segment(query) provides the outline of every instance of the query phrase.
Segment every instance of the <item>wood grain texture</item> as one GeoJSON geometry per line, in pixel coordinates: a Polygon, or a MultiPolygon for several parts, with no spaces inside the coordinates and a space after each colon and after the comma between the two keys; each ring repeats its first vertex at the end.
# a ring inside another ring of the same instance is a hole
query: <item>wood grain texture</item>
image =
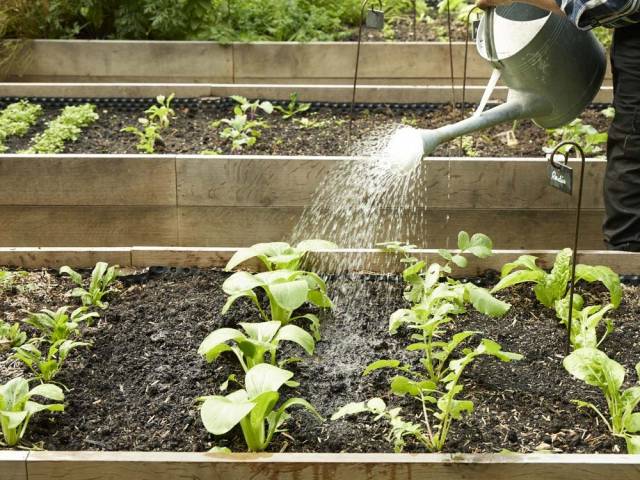
{"type": "Polygon", "coordinates": [[[67,246],[98,247],[140,245],[174,245],[178,243],[177,216],[176,207],[138,206],[0,206],[0,246],[15,247],[62,247],[67,246]]]}
{"type": "MultiPolygon", "coordinates": [[[[496,210],[466,209],[446,210],[442,209],[411,213],[410,219],[421,218],[420,225],[415,225],[406,240],[423,248],[454,248],[459,230],[485,233],[493,239],[497,248],[520,249],[532,249],[563,248],[572,244],[575,212],[570,210],[543,211],[539,210],[496,210]]],[[[303,209],[302,207],[181,207],[179,211],[180,223],[180,246],[207,246],[244,247],[260,242],[279,241],[288,238],[303,209]]],[[[581,249],[603,249],[601,226],[603,213],[599,210],[584,210],[582,214],[581,233],[579,244],[581,249]]],[[[402,212],[393,211],[378,227],[378,237],[372,239],[371,243],[389,241],[388,232],[394,231],[391,225],[402,212]]],[[[340,245],[344,247],[359,247],[356,245],[340,245]]]]}
{"type": "MultiPolygon", "coordinates": [[[[185,206],[304,206],[309,204],[317,187],[332,169],[345,167],[347,163],[355,161],[354,157],[283,157],[227,156],[210,157],[196,156],[177,156],[178,205],[185,206]]],[[[541,158],[425,158],[411,194],[415,204],[432,208],[535,209],[565,209],[574,207],[577,199],[553,189],[548,183],[546,159],[541,158]]],[[[602,184],[606,162],[602,160],[589,160],[587,164],[583,197],[583,208],[603,209],[602,184]]],[[[570,161],[577,182],[581,167],[578,161],[570,161]]]]}
{"type": "Polygon", "coordinates": [[[29,480],[78,480],[83,479],[120,480],[124,478],[140,480],[164,480],[179,478],[222,480],[325,480],[393,480],[403,478],[431,478],[441,480],[458,480],[463,479],[486,480],[600,480],[604,477],[620,480],[636,480],[640,474],[640,457],[631,455],[535,455],[387,454],[239,454],[110,452],[31,452],[27,463],[29,480]]]}
{"type": "Polygon", "coordinates": [[[87,267],[92,267],[99,261],[107,262],[111,265],[117,264],[122,267],[131,266],[131,247],[104,247],[100,248],[62,247],[37,248],[23,247],[0,247],[0,265],[17,268],[31,268],[35,269],[44,267],[57,268],[66,265],[78,268],[87,267]]]}
{"type": "Polygon", "coordinates": [[[0,480],[27,480],[27,467],[26,462],[29,452],[5,450],[0,450],[0,480]]]}
{"type": "Polygon", "coordinates": [[[156,205],[176,205],[176,190],[175,157],[168,155],[61,155],[0,155],[0,176],[4,184],[0,191],[0,205],[156,205]]]}

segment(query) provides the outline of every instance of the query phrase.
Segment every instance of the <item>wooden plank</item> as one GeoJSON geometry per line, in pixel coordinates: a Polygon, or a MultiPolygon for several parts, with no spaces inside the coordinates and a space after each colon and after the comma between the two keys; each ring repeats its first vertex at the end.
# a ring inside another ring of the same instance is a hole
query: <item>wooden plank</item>
{"type": "Polygon", "coordinates": [[[18,78],[22,81],[48,81],[52,80],[69,82],[82,81],[120,81],[139,82],[139,81],[192,83],[203,82],[220,82],[224,83],[233,81],[233,48],[229,45],[223,45],[212,42],[146,41],[107,40],[31,40],[27,54],[30,61],[21,63],[21,69],[7,79],[18,78]]]}
{"type": "Polygon", "coordinates": [[[462,478],[505,480],[517,479],[522,480],[601,480],[604,476],[618,480],[636,480],[640,472],[640,459],[634,455],[552,455],[546,454],[510,455],[428,454],[269,454],[156,453],[152,452],[31,452],[27,463],[29,480],[42,480],[99,478],[103,480],[119,480],[123,478],[158,480],[181,478],[208,478],[216,480],[271,480],[275,478],[282,480],[330,479],[335,480],[380,480],[402,478],[432,478],[442,480],[458,480],[462,478]]]}
{"type": "MultiPolygon", "coordinates": [[[[575,212],[571,210],[498,210],[464,209],[450,210],[438,209],[412,213],[405,222],[420,220],[420,225],[404,228],[402,233],[405,237],[410,229],[409,238],[388,238],[398,230],[398,218],[404,212],[392,211],[380,223],[373,238],[369,239],[372,244],[392,240],[405,240],[425,248],[453,248],[459,231],[482,232],[494,239],[496,248],[527,249],[563,248],[572,244],[575,212]]],[[[302,212],[303,207],[180,207],[180,246],[213,246],[244,247],[260,242],[280,241],[289,237],[302,212]]],[[[603,245],[601,228],[603,213],[599,210],[584,210],[582,214],[581,233],[579,245],[581,249],[602,249],[603,245]]],[[[363,245],[340,245],[344,247],[360,247],[363,245]]]]}
{"type": "Polygon", "coordinates": [[[96,247],[91,248],[71,247],[57,247],[42,248],[20,247],[0,247],[0,265],[16,268],[58,268],[65,265],[80,268],[93,266],[100,261],[106,262],[112,265],[116,264],[122,267],[131,266],[131,247],[110,247],[106,248],[96,247]]]}
{"type": "Polygon", "coordinates": [[[0,155],[0,177],[3,181],[3,187],[0,191],[0,205],[176,205],[175,157],[168,155],[90,155],[0,155]]]}
{"type": "Polygon", "coordinates": [[[27,466],[26,462],[30,452],[6,450],[0,450],[0,480],[27,480],[27,466]]]}
{"type": "MultiPolygon", "coordinates": [[[[166,83],[28,83],[10,82],[0,83],[0,95],[12,97],[71,97],[104,98],[114,97],[125,98],[149,98],[172,91],[178,97],[189,98],[215,96],[227,97],[233,95],[274,100],[287,100],[292,92],[298,93],[300,101],[309,101],[347,103],[352,99],[352,85],[338,84],[334,85],[322,84],[265,84],[263,79],[259,84],[188,84],[166,83]]],[[[452,89],[449,85],[357,85],[356,101],[366,103],[447,103],[451,101],[452,89]]],[[[477,103],[481,98],[487,82],[483,79],[483,85],[466,85],[465,101],[477,103]]],[[[603,86],[593,102],[599,103],[610,103],[612,99],[612,86],[603,86]]],[[[492,100],[506,100],[507,88],[498,86],[493,92],[492,100]]],[[[462,101],[462,85],[453,86],[456,101],[462,101]]]]}
{"type": "MultiPolygon", "coordinates": [[[[209,268],[213,267],[224,268],[237,249],[220,247],[150,247],[94,248],[16,248],[0,247],[0,265],[23,268],[49,268],[67,265],[74,267],[91,267],[98,261],[106,261],[111,264],[137,267],[164,266],[209,268]]],[[[319,271],[330,273],[342,262],[349,265],[362,264],[365,271],[380,272],[400,272],[404,267],[397,255],[384,252],[378,249],[337,249],[339,250],[312,252],[310,259],[311,265],[319,271]],[[350,260],[355,258],[357,262],[350,260]]],[[[538,264],[545,268],[551,268],[558,250],[505,250],[495,249],[491,257],[484,259],[473,258],[465,269],[456,268],[456,275],[464,276],[480,274],[488,269],[499,270],[504,263],[515,260],[518,256],[526,254],[538,257],[538,264]]],[[[593,265],[607,265],[620,274],[637,274],[640,269],[640,254],[627,252],[588,250],[581,250],[578,256],[578,262],[593,265]]],[[[417,249],[411,251],[412,255],[431,262],[441,261],[435,249],[417,249]]],[[[251,270],[261,270],[261,264],[256,261],[248,261],[241,267],[251,270]]]]}
{"type": "MultiPolygon", "coordinates": [[[[331,170],[358,160],[354,157],[278,157],[256,156],[177,156],[178,204],[182,206],[307,206],[318,186],[331,170]]],[[[541,158],[506,159],[502,158],[434,157],[425,159],[419,175],[411,180],[414,184],[411,194],[414,204],[431,208],[536,209],[565,209],[575,207],[577,199],[549,187],[547,176],[547,161],[541,158]]],[[[606,162],[602,160],[588,160],[587,165],[583,197],[583,208],[603,209],[602,184],[606,162]]],[[[570,161],[577,179],[582,165],[577,161],[570,161]]]]}
{"type": "Polygon", "coordinates": [[[21,247],[49,247],[80,246],[85,247],[100,246],[155,245],[174,245],[178,243],[176,207],[140,206],[0,206],[0,246],[21,247]]]}

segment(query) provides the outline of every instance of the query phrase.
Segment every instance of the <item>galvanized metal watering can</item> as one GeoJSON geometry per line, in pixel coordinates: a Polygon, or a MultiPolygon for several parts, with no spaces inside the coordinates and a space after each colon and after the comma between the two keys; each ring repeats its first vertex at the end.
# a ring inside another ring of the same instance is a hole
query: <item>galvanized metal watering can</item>
{"type": "Polygon", "coordinates": [[[556,128],[571,121],[581,113],[599,91],[606,69],[605,51],[591,32],[580,31],[565,18],[526,4],[516,3],[488,10],[479,24],[476,44],[479,54],[493,65],[494,70],[493,85],[489,84],[482,101],[487,100],[499,75],[509,88],[507,102],[483,112],[484,102],[473,116],[456,123],[433,130],[420,130],[425,155],[432,153],[439,144],[471,132],[514,120],[529,118],[543,128],[556,128]]]}

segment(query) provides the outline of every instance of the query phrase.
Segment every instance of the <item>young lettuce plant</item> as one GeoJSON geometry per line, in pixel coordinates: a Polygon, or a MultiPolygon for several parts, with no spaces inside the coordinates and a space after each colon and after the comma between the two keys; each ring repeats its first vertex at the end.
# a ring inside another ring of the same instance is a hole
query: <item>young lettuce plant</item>
{"type": "MultiPolygon", "coordinates": [[[[464,348],[462,357],[450,361],[445,371],[446,375],[437,383],[418,371],[413,371],[409,365],[394,365],[403,372],[410,374],[413,378],[400,375],[394,377],[391,383],[391,389],[394,394],[401,396],[408,395],[422,403],[422,418],[420,423],[407,421],[401,416],[401,408],[388,408],[380,398],[373,398],[366,402],[352,403],[345,405],[332,416],[332,420],[363,412],[369,412],[376,415],[376,420],[386,419],[392,428],[388,439],[393,440],[395,452],[401,452],[406,444],[405,437],[412,437],[430,451],[440,451],[444,447],[453,421],[462,418],[463,413],[471,413],[474,407],[473,402],[468,400],[461,400],[456,397],[464,390],[460,380],[465,368],[481,355],[492,356],[504,362],[522,359],[520,354],[502,351],[500,344],[484,338],[475,349],[464,348]]],[[[367,374],[376,369],[393,366],[389,364],[383,365],[383,361],[371,364],[365,372],[367,374]]],[[[469,336],[470,332],[464,332],[449,343],[458,344],[469,336]]]]}
{"type": "Polygon", "coordinates": [[[307,253],[314,250],[329,250],[339,248],[335,243],[318,239],[313,239],[300,242],[294,247],[284,242],[259,243],[247,248],[240,249],[234,254],[226,265],[225,270],[229,271],[235,268],[242,263],[252,258],[258,258],[269,271],[285,269],[286,270],[298,270],[307,253]]]}
{"type": "Polygon", "coordinates": [[[237,272],[226,279],[222,286],[223,290],[229,297],[222,310],[224,315],[238,298],[247,297],[256,305],[264,321],[276,321],[286,325],[295,320],[304,319],[311,323],[311,330],[315,338],[319,340],[319,318],[313,314],[294,316],[294,311],[307,302],[321,308],[332,308],[333,304],[327,295],[325,282],[315,273],[298,270],[277,270],[253,274],[246,272],[237,272]],[[270,316],[263,310],[255,290],[259,288],[266,293],[270,307],[270,316]]]}
{"type": "Polygon", "coordinates": [[[32,341],[15,348],[12,357],[13,358],[22,362],[31,370],[37,379],[44,383],[52,381],[61,369],[63,364],[72,350],[79,347],[91,345],[88,343],[69,340],[59,340],[49,346],[46,355],[36,346],[36,341],[32,341]]]}
{"type": "Polygon", "coordinates": [[[21,377],[17,377],[0,386],[0,423],[5,444],[9,447],[17,445],[23,437],[26,431],[30,420],[34,414],[46,410],[54,412],[64,410],[64,405],[60,403],[41,404],[30,399],[37,396],[58,402],[64,402],[64,394],[60,387],[50,384],[40,384],[30,390],[28,380],[21,377]]]}
{"type": "Polygon", "coordinates": [[[247,115],[250,119],[254,119],[256,117],[258,109],[262,110],[265,114],[271,114],[274,108],[271,102],[256,100],[252,103],[245,97],[237,95],[229,97],[238,104],[234,107],[234,113],[236,116],[247,115]]]}
{"type": "Polygon", "coordinates": [[[103,302],[103,298],[112,291],[111,285],[116,281],[119,274],[118,271],[119,266],[115,265],[110,267],[104,262],[98,262],[93,269],[88,290],[84,290],[82,277],[79,273],[67,266],[60,267],[59,274],[67,274],[78,287],[73,289],[70,293],[71,296],[80,298],[84,306],[95,306],[103,309],[107,308],[108,304],[103,302]]]}
{"type": "Polygon", "coordinates": [[[290,101],[286,107],[278,106],[273,107],[282,114],[282,119],[288,119],[298,114],[303,113],[309,110],[312,104],[308,103],[298,103],[298,94],[294,92],[290,94],[290,101]]]}
{"type": "MultiPolygon", "coordinates": [[[[628,453],[633,454],[640,454],[640,412],[635,411],[640,403],[640,384],[626,389],[622,388],[626,372],[624,367],[614,360],[610,359],[604,352],[594,348],[579,348],[563,359],[564,368],[572,375],[588,384],[599,388],[606,399],[608,410],[608,417],[592,403],[576,400],[572,400],[580,408],[592,409],[603,421],[612,434],[625,439],[628,453]]],[[[640,376],[640,362],[635,367],[638,376],[640,376]]]]}
{"type": "Polygon", "coordinates": [[[175,116],[175,112],[170,106],[175,94],[173,93],[167,97],[160,95],[156,97],[157,104],[150,107],[145,111],[146,117],[142,117],[138,119],[142,129],[132,126],[124,128],[120,131],[135,134],[138,138],[139,142],[136,148],[141,151],[151,154],[155,152],[155,145],[157,141],[162,140],[161,131],[169,127],[171,119],[175,116]]]}
{"type": "Polygon", "coordinates": [[[25,343],[27,339],[26,332],[21,331],[19,323],[10,324],[0,319],[0,353],[21,345],[25,343]]]}
{"type": "MultiPolygon", "coordinates": [[[[603,305],[584,306],[584,300],[582,296],[578,294],[574,294],[574,299],[572,313],[572,330],[570,339],[573,349],[584,348],[584,347],[597,348],[613,330],[613,322],[604,316],[614,308],[612,304],[603,305]],[[598,339],[598,328],[603,321],[605,325],[605,331],[600,339],[598,339]]],[[[569,294],[564,299],[556,301],[555,305],[556,313],[562,324],[568,327],[569,294]]]]}
{"type": "Polygon", "coordinates": [[[23,322],[35,328],[52,344],[60,340],[67,340],[73,335],[77,335],[79,331],[79,325],[83,322],[90,325],[94,318],[99,317],[98,313],[92,312],[87,313],[88,307],[80,307],[68,314],[69,306],[62,306],[54,312],[48,309],[44,309],[37,313],[30,313],[28,318],[24,319],[23,322]]]}
{"type": "Polygon", "coordinates": [[[206,396],[198,399],[203,402],[201,408],[201,418],[206,430],[215,435],[224,435],[239,424],[241,428],[249,451],[256,452],[264,451],[268,446],[276,432],[281,432],[282,425],[290,416],[286,411],[293,406],[300,406],[308,410],[322,421],[321,417],[313,406],[302,398],[290,398],[276,408],[280,397],[279,389],[292,378],[293,373],[269,364],[262,363],[254,366],[246,373],[244,388],[236,391],[226,396],[206,396]]]}
{"type": "Polygon", "coordinates": [[[239,330],[231,328],[222,328],[214,331],[206,337],[198,349],[198,353],[204,357],[210,363],[214,361],[224,352],[232,352],[237,358],[245,373],[258,364],[265,363],[265,354],[269,354],[270,364],[282,366],[286,363],[290,363],[291,359],[278,363],[276,357],[280,341],[290,341],[299,345],[310,355],[314,353],[315,342],[312,336],[301,328],[291,324],[283,326],[281,322],[275,321],[267,321],[259,323],[240,323],[244,333],[239,330]]]}
{"type": "MultiPolygon", "coordinates": [[[[557,255],[552,270],[548,273],[536,265],[537,257],[529,255],[520,256],[516,261],[505,264],[502,269],[500,282],[493,288],[492,293],[520,283],[531,282],[535,283],[534,290],[537,299],[544,305],[550,308],[554,307],[556,301],[564,298],[567,293],[567,288],[571,275],[571,264],[572,250],[563,248],[557,255]]],[[[578,264],[576,268],[576,282],[583,280],[590,283],[597,281],[603,283],[610,293],[612,303],[615,309],[619,306],[622,296],[622,291],[619,276],[609,268],[604,266],[593,266],[578,264]]]]}

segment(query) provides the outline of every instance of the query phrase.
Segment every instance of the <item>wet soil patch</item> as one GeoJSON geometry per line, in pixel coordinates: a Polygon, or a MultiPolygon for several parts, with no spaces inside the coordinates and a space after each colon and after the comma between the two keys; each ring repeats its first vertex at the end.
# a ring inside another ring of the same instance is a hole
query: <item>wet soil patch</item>
{"type": "MultiPolygon", "coordinates": [[[[241,373],[232,357],[222,357],[213,365],[208,364],[195,353],[204,336],[216,328],[258,319],[255,307],[240,301],[225,317],[219,313],[226,298],[220,286],[228,274],[218,270],[193,270],[186,272],[154,272],[122,277],[121,285],[99,322],[85,331],[85,337],[94,343],[92,349],[80,350],[57,379],[69,387],[64,414],[36,416],[28,435],[29,442],[43,442],[48,450],[72,450],[204,451],[218,444],[240,452],[245,448],[239,430],[215,439],[202,426],[195,400],[198,396],[220,393],[219,386],[230,373],[241,373]]],[[[472,311],[459,317],[449,327],[446,335],[462,330],[479,330],[471,345],[486,337],[500,342],[506,350],[522,353],[526,359],[511,364],[483,358],[464,373],[465,396],[475,402],[475,411],[453,426],[446,448],[450,452],[496,452],[506,449],[518,452],[548,450],[556,452],[624,452],[623,444],[613,439],[594,415],[578,412],[571,399],[583,399],[604,407],[599,391],[573,379],[561,366],[565,334],[552,312],[539,304],[527,284],[499,294],[514,305],[503,319],[492,319],[472,311]]],[[[372,361],[382,358],[415,359],[403,349],[410,342],[405,331],[391,337],[387,331],[389,314],[403,305],[399,277],[358,276],[329,278],[336,304],[335,311],[323,314],[323,340],[317,344],[317,354],[291,366],[300,387],[282,390],[285,397],[300,396],[310,400],[327,419],[343,404],[379,396],[394,405],[402,406],[408,418],[419,415],[417,403],[390,395],[388,385],[392,373],[383,370],[362,378],[362,370],[372,361]]],[[[365,415],[320,423],[306,412],[296,411],[287,423],[287,433],[276,437],[270,451],[309,452],[372,452],[393,451],[386,438],[388,426],[365,415]]],[[[623,303],[613,315],[615,330],[601,348],[627,368],[627,383],[637,382],[633,368],[640,352],[640,328],[636,319],[640,310],[640,288],[626,285],[623,303]]],[[[57,295],[64,286],[57,283],[50,296],[33,299],[32,309],[71,300],[57,295]]],[[[488,287],[496,282],[495,273],[472,280],[488,287]]],[[[0,307],[2,316],[13,312],[5,292],[0,307]]],[[[606,294],[596,287],[585,292],[596,300],[606,294]]],[[[0,359],[4,382],[8,376],[6,355],[0,359]]],[[[302,352],[288,345],[283,354],[301,356],[302,352]]],[[[422,451],[418,445],[409,444],[406,451],[422,451]]]]}
{"type": "MultiPolygon", "coordinates": [[[[231,144],[220,136],[224,126],[212,129],[211,122],[225,118],[233,118],[232,107],[221,105],[217,108],[195,106],[176,108],[176,115],[169,128],[162,132],[162,141],[157,142],[155,154],[195,154],[216,152],[222,154],[311,155],[334,155],[363,154],[364,146],[402,124],[423,128],[435,128],[461,120],[460,110],[447,105],[436,106],[428,111],[417,111],[410,108],[394,108],[383,106],[355,111],[352,131],[352,148],[349,147],[349,107],[315,108],[296,117],[296,119],[307,118],[315,128],[308,128],[291,119],[283,119],[279,113],[256,117],[265,122],[268,128],[263,128],[255,145],[241,150],[232,151],[231,144]]],[[[521,121],[514,130],[518,145],[508,146],[500,134],[510,129],[512,125],[502,125],[472,134],[472,141],[461,151],[458,140],[437,148],[435,156],[499,156],[504,157],[541,156],[549,137],[546,131],[529,121],[521,121]]],[[[138,125],[137,119],[143,115],[144,107],[134,112],[115,107],[99,106],[100,119],[84,130],[79,139],[66,145],[65,153],[122,154],[142,153],[136,149],[137,139],[133,134],[120,131],[125,127],[138,125]]],[[[44,130],[47,122],[60,114],[60,108],[45,106],[43,115],[23,138],[7,138],[8,153],[15,153],[28,148],[34,135],[44,130]]],[[[600,131],[606,131],[609,121],[600,112],[603,107],[595,106],[584,112],[581,118],[600,131]]]]}

